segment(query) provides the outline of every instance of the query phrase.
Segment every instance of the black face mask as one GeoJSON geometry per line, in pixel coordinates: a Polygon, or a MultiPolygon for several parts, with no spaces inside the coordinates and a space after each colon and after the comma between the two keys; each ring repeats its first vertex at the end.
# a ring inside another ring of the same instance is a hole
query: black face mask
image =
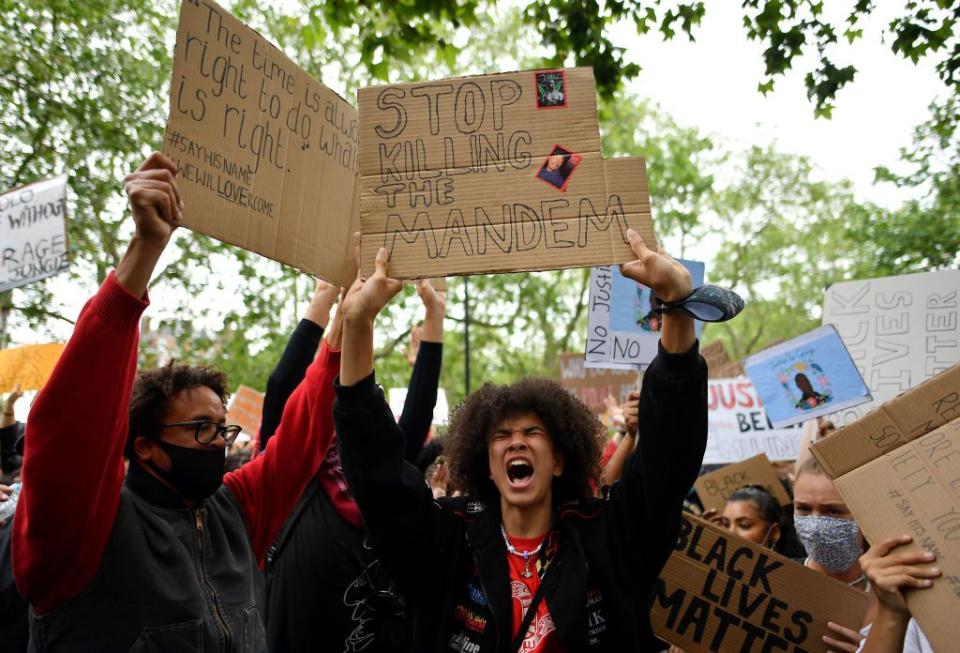
{"type": "Polygon", "coordinates": [[[225,468],[225,450],[221,448],[196,448],[177,446],[158,439],[157,443],[170,459],[172,469],[168,472],[161,469],[150,460],[144,461],[166,481],[184,498],[196,501],[202,500],[214,493],[221,486],[225,468]]]}

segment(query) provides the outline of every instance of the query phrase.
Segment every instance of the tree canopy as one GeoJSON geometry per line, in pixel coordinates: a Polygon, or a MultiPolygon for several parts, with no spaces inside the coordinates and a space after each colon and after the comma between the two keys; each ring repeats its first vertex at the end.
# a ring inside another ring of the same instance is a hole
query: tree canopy
{"type": "MultiPolygon", "coordinates": [[[[626,93],[622,84],[639,70],[612,41],[611,26],[623,20],[639,32],[694,37],[706,11],[704,2],[551,0],[510,7],[484,1],[416,0],[383,3],[337,0],[298,3],[293,10],[239,0],[230,8],[274,41],[315,77],[348,91],[377,80],[429,78],[514,68],[573,64],[594,66],[601,96],[601,126],[607,155],[646,155],[657,231],[679,243],[678,256],[693,250],[712,253],[707,279],[734,287],[750,299],[748,312],[728,325],[706,327],[704,340],[723,339],[736,357],[761,349],[771,338],[799,334],[817,323],[824,285],[841,280],[956,266],[960,249],[960,135],[957,130],[957,8],[941,2],[908,2],[888,28],[894,50],[908,58],[935,57],[949,93],[931,108],[931,120],[919,126],[896,167],[878,170],[877,182],[909,189],[916,198],[892,210],[858,200],[845,180],[824,180],[809,159],[779,151],[775,144],[743,148],[679,123],[653,104],[626,93]]],[[[72,211],[70,292],[57,277],[0,296],[12,330],[29,329],[38,341],[75,317],[64,312],[71,298],[91,293],[119,258],[131,227],[124,205],[122,178],[162,139],[177,6],[172,0],[98,0],[82,3],[48,0],[26,3],[0,0],[0,132],[0,188],[68,171],[72,211]]],[[[181,229],[152,288],[151,332],[169,335],[176,357],[222,365],[233,381],[261,389],[312,290],[312,281],[288,267],[181,229]]],[[[556,375],[557,355],[584,348],[587,269],[479,277],[470,279],[472,366],[475,379],[502,381],[524,374],[556,375]]],[[[762,91],[793,65],[804,48],[817,50],[820,64],[806,76],[816,111],[827,115],[839,89],[855,77],[849,67],[830,63],[830,44],[864,37],[857,26],[875,9],[871,2],[856,2],[845,23],[828,23],[822,2],[742,2],[746,37],[767,44],[762,91]]],[[[412,287],[379,324],[378,374],[386,386],[404,386],[410,370],[402,355],[408,331],[421,312],[412,287]]],[[[443,385],[455,401],[463,397],[463,282],[455,279],[450,286],[443,385]]],[[[143,347],[142,362],[152,363],[162,352],[148,343],[143,347]]]]}

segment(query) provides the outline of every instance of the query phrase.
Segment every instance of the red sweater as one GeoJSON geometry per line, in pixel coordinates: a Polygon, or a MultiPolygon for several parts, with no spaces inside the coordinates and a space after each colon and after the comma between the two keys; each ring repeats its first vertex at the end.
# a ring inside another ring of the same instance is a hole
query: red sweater
{"type": "MultiPolygon", "coordinates": [[[[127,436],[129,403],[136,370],[140,317],[149,302],[130,295],[110,274],[96,295],[84,306],[66,349],[30,411],[22,471],[23,487],[13,533],[13,569],[18,589],[40,615],[54,609],[76,596],[92,579],[99,566],[115,518],[124,477],[123,452],[127,436]]],[[[277,433],[262,456],[223,478],[241,506],[255,556],[261,560],[310,479],[315,475],[333,435],[332,407],[334,395],[333,382],[339,370],[339,354],[324,345],[303,381],[288,400],[277,433]]]]}

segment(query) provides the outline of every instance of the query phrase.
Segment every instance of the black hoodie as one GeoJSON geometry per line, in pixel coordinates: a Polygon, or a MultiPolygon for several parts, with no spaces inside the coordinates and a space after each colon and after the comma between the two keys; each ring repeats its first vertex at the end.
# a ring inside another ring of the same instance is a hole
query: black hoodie
{"type": "MultiPolygon", "coordinates": [[[[655,580],[676,543],[683,501],[700,468],[707,440],[706,365],[695,347],[687,354],[660,353],[644,374],[637,451],[605,499],[585,498],[558,507],[549,543],[542,548],[544,597],[565,653],[659,650],[651,635],[648,615],[655,580]]],[[[512,613],[507,553],[500,531],[500,507],[462,498],[435,501],[418,470],[403,460],[403,437],[372,375],[351,387],[338,386],[334,414],[344,468],[382,563],[406,596],[414,630],[414,649],[417,653],[460,651],[468,653],[506,653],[511,647],[512,613]]]]}

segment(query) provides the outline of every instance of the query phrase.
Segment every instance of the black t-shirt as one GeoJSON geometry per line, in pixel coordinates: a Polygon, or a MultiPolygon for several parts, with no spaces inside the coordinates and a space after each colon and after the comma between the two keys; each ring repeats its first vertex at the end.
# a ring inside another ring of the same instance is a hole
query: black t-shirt
{"type": "Polygon", "coordinates": [[[361,651],[395,650],[382,647],[379,636],[375,636],[375,611],[390,610],[389,598],[379,599],[377,589],[384,593],[387,588],[378,562],[368,547],[365,534],[338,514],[328,496],[316,480],[308,488],[312,494],[305,502],[296,527],[289,532],[270,571],[271,579],[282,578],[283,592],[270,591],[268,601],[268,642],[270,651],[318,651],[335,653],[361,651]]]}

